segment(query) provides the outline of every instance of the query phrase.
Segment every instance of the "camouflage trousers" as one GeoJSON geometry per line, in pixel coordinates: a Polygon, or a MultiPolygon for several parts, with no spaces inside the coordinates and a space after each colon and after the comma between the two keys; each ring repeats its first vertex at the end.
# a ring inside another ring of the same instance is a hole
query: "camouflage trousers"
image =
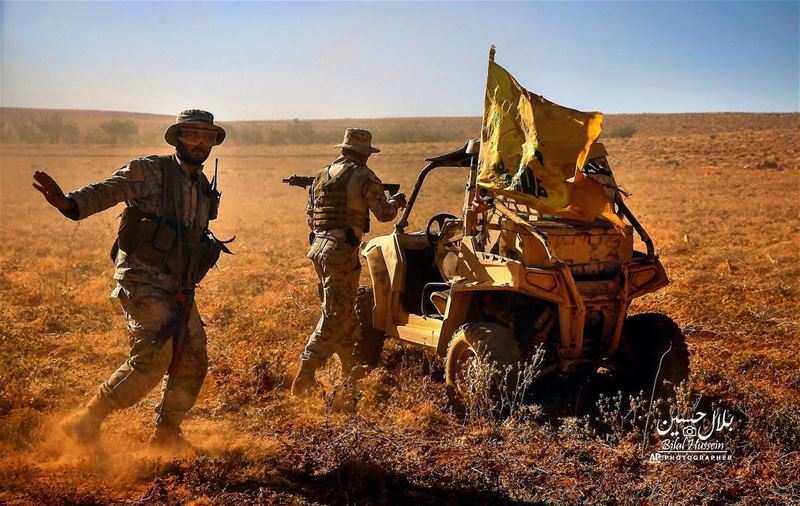
{"type": "Polygon", "coordinates": [[[321,316],[300,357],[302,363],[307,363],[315,368],[323,364],[335,352],[342,362],[343,368],[352,367],[353,339],[356,328],[356,320],[354,307],[361,269],[358,257],[358,248],[343,242],[325,238],[315,238],[307,257],[312,261],[319,280],[318,288],[322,306],[321,316]]]}
{"type": "Polygon", "coordinates": [[[173,352],[172,337],[158,344],[153,344],[153,339],[164,325],[178,317],[179,309],[171,293],[155,286],[138,282],[120,281],[111,296],[117,298],[127,319],[130,349],[130,355],[120,367],[101,385],[99,395],[115,408],[120,409],[134,405],[147,395],[153,388],[163,381],[161,400],[156,409],[158,415],[157,424],[178,425],[194,404],[206,375],[208,363],[205,332],[195,303],[190,314],[188,336],[184,343],[178,370],[171,378],[166,373],[171,361],[173,352]]]}

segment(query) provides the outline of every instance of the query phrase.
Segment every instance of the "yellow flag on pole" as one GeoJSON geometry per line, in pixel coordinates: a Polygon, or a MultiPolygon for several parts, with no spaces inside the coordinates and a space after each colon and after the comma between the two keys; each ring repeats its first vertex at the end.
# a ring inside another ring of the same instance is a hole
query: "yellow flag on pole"
{"type": "Polygon", "coordinates": [[[600,112],[583,112],[561,106],[526,90],[503,68],[490,59],[488,73],[479,161],[478,184],[498,194],[510,197],[544,213],[590,222],[601,214],[619,228],[623,225],[613,208],[601,184],[585,176],[581,170],[585,163],[591,145],[600,135],[603,116],[600,112]]]}

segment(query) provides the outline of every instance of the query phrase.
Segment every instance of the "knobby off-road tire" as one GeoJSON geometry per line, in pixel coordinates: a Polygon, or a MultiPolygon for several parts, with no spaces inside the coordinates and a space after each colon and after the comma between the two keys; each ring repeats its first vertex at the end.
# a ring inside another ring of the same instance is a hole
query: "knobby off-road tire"
{"type": "MultiPolygon", "coordinates": [[[[510,329],[500,324],[480,322],[465,324],[455,332],[448,346],[445,364],[445,377],[448,400],[451,407],[458,413],[463,413],[465,407],[463,390],[459,383],[471,359],[487,360],[496,370],[501,371],[510,366],[514,367],[521,361],[521,354],[518,343],[510,329]]],[[[514,384],[507,387],[514,388],[514,384]]]]}
{"type": "Polygon", "coordinates": [[[670,389],[689,377],[689,354],[683,333],[676,323],[666,316],[658,313],[644,313],[627,317],[624,322],[620,344],[613,358],[620,368],[621,377],[626,388],[634,392],[640,391],[651,392],[655,383],[655,392],[661,394],[669,393],[670,389]],[[669,385],[664,385],[665,380],[669,385]]]}
{"type": "Polygon", "coordinates": [[[358,288],[355,306],[355,310],[357,322],[357,331],[354,343],[353,357],[356,364],[368,365],[371,369],[377,366],[381,355],[386,337],[385,333],[374,328],[372,322],[374,307],[374,297],[372,288],[364,286],[358,288]]]}

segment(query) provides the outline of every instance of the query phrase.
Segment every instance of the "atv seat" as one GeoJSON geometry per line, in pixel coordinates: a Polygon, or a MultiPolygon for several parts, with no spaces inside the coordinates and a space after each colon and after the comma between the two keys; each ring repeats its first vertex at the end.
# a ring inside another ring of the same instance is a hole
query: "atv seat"
{"type": "Polygon", "coordinates": [[[444,315],[450,290],[450,283],[436,282],[432,282],[426,284],[423,290],[421,305],[421,314],[426,316],[441,317],[444,315]]]}
{"type": "Polygon", "coordinates": [[[459,219],[448,219],[442,226],[438,239],[435,245],[434,260],[443,280],[451,280],[455,275],[458,259],[458,252],[459,244],[463,237],[463,220],[459,219]]]}

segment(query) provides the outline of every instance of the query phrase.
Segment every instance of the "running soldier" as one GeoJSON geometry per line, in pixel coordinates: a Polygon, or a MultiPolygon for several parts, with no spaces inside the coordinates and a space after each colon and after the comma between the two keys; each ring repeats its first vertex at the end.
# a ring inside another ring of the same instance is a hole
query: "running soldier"
{"type": "Polygon", "coordinates": [[[207,371],[206,335],[194,299],[195,286],[215,263],[221,251],[229,250],[208,231],[209,220],[216,219],[220,195],[202,171],[213,146],[221,144],[225,138],[225,130],[214,123],[213,115],[205,111],[188,110],[180,113],[176,122],[166,130],[165,139],[177,152],[166,156],[149,156],[131,161],[103,182],[91,184],[65,195],[54,179],[44,172],[35,171],[33,186],[43,194],[48,203],[72,220],[81,220],[126,201],[118,234],[112,250],[116,286],[110,296],[118,300],[126,317],[131,349],[129,357],[100,387],[95,396],[77,413],[63,422],[62,427],[68,436],[84,444],[97,444],[101,425],[110,412],[135,405],[163,380],[162,397],[157,409],[156,427],[150,443],[162,446],[189,448],[181,433],[180,424],[196,400],[207,371]]]}

